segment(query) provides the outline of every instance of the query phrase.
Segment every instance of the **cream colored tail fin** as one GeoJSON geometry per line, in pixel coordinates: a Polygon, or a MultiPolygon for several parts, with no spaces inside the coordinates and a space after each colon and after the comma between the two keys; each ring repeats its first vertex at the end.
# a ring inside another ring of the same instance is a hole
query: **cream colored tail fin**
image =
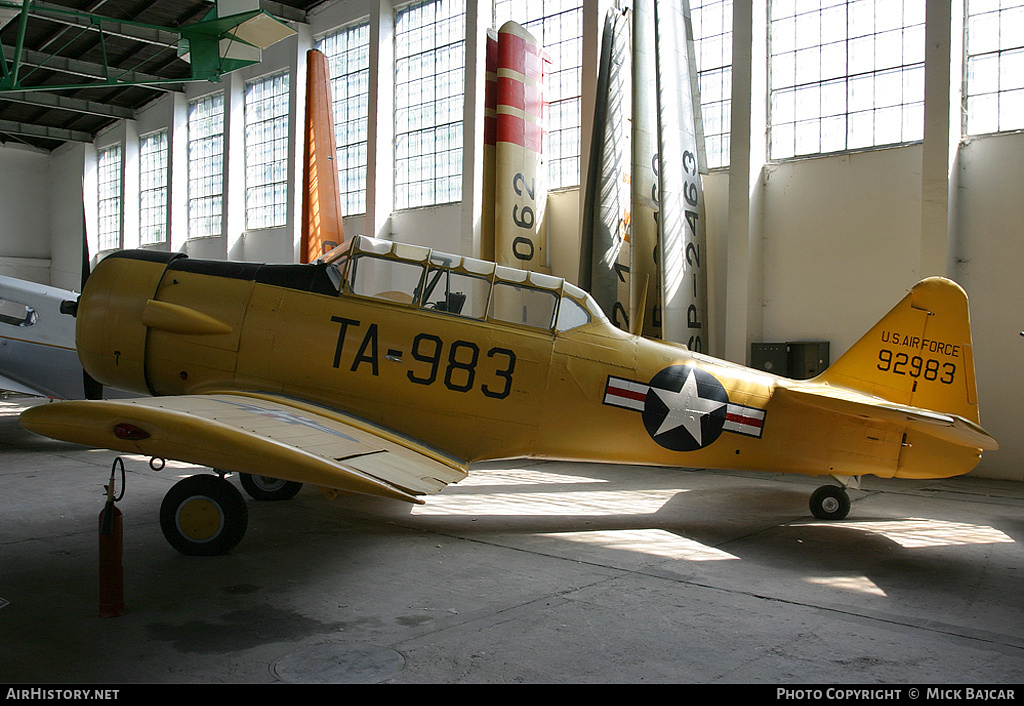
{"type": "Polygon", "coordinates": [[[863,337],[814,381],[869,394],[896,403],[959,416],[977,424],[979,416],[967,295],[960,286],[945,278],[933,277],[922,281],[863,337]]]}

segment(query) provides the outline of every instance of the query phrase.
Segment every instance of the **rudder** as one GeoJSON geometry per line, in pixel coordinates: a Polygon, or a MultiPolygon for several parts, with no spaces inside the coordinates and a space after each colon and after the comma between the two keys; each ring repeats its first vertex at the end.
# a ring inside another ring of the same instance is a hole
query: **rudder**
{"type": "Polygon", "coordinates": [[[967,294],[959,285],[945,278],[933,277],[921,281],[884,317],[852,347],[814,381],[828,385],[850,389],[897,403],[958,416],[978,424],[979,415],[967,294]]]}

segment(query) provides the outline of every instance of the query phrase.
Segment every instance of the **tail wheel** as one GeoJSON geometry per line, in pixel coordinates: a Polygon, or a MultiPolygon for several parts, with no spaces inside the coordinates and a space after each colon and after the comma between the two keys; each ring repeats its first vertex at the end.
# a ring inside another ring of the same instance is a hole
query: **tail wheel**
{"type": "Polygon", "coordinates": [[[253,499],[264,501],[279,501],[288,500],[294,497],[302,487],[302,483],[283,480],[266,476],[244,474],[240,474],[240,481],[243,488],[253,499]]]}
{"type": "Polygon", "coordinates": [[[818,488],[811,496],[809,504],[811,512],[816,518],[824,520],[842,520],[848,515],[851,505],[850,499],[845,489],[834,485],[826,485],[818,488]]]}
{"type": "Polygon", "coordinates": [[[161,505],[160,522],[165,537],[172,546],[183,554],[209,556],[225,554],[235,547],[245,534],[248,522],[248,509],[240,492],[228,480],[210,475],[195,475],[178,482],[168,491],[161,505]]]}

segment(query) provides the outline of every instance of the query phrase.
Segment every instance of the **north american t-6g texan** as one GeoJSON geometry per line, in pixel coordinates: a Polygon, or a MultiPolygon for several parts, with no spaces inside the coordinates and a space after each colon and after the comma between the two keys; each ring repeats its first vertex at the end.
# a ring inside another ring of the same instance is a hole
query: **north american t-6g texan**
{"type": "Polygon", "coordinates": [[[961,287],[943,278],[921,281],[855,345],[817,378],[805,381],[786,379],[712,358],[677,344],[638,336],[613,325],[587,291],[557,277],[409,244],[356,236],[307,264],[262,264],[194,259],[178,253],[127,250],[107,256],[91,271],[77,304],[76,345],[84,369],[100,384],[141,394],[136,399],[60,401],[33,407],[20,415],[23,426],[39,434],[91,446],[208,466],[219,472],[188,477],[170,488],[161,507],[161,525],[170,544],[185,554],[216,554],[231,550],[245,534],[248,506],[224,474],[240,472],[245,489],[256,498],[290,498],[302,484],[422,503],[424,497],[464,478],[473,463],[496,459],[531,458],[832,476],[840,482],[823,486],[811,496],[810,507],[818,518],[844,518],[851,505],[844,484],[865,474],[914,479],[948,477],[969,472],[996,443],[980,426],[967,300],[961,287]]]}
{"type": "MultiPolygon", "coordinates": [[[[30,408],[20,416],[25,428],[52,437],[97,447],[189,462],[286,482],[266,483],[265,493],[294,493],[298,483],[414,501],[465,477],[472,462],[520,457],[856,477],[940,478],[969,472],[995,443],[979,426],[966,297],[955,283],[934,277],[920,283],[860,341],[817,378],[805,382],[781,378],[691,352],[682,346],[639,337],[613,326],[586,292],[560,279],[405,244],[356,236],[320,262],[303,265],[256,265],[135,251],[109,255],[92,272],[78,306],[77,347],[84,369],[106,385],[152,395],[136,399],[65,401],[30,408]]],[[[216,475],[199,474],[178,482],[166,495],[160,521],[172,545],[186,553],[219,553],[231,549],[244,534],[247,508],[234,486],[216,475]]],[[[815,491],[810,506],[818,518],[843,518],[851,505],[843,486],[829,484],[815,491]]]]}

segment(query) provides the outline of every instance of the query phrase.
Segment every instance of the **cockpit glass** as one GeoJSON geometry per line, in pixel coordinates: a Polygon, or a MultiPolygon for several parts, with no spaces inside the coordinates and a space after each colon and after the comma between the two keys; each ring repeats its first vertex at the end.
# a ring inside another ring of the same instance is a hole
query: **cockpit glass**
{"type": "Polygon", "coordinates": [[[455,272],[446,268],[432,267],[428,272],[424,298],[424,307],[428,309],[471,318],[482,319],[486,313],[490,284],[489,280],[484,277],[455,272]]]}
{"type": "Polygon", "coordinates": [[[555,292],[506,282],[495,282],[490,305],[489,318],[510,323],[520,324],[542,329],[550,329],[553,324],[554,314],[558,299],[555,292]]]}
{"type": "Polygon", "coordinates": [[[359,255],[352,260],[349,285],[350,291],[355,295],[387,300],[407,304],[415,304],[421,290],[425,268],[420,264],[366,255],[359,255]]]}

